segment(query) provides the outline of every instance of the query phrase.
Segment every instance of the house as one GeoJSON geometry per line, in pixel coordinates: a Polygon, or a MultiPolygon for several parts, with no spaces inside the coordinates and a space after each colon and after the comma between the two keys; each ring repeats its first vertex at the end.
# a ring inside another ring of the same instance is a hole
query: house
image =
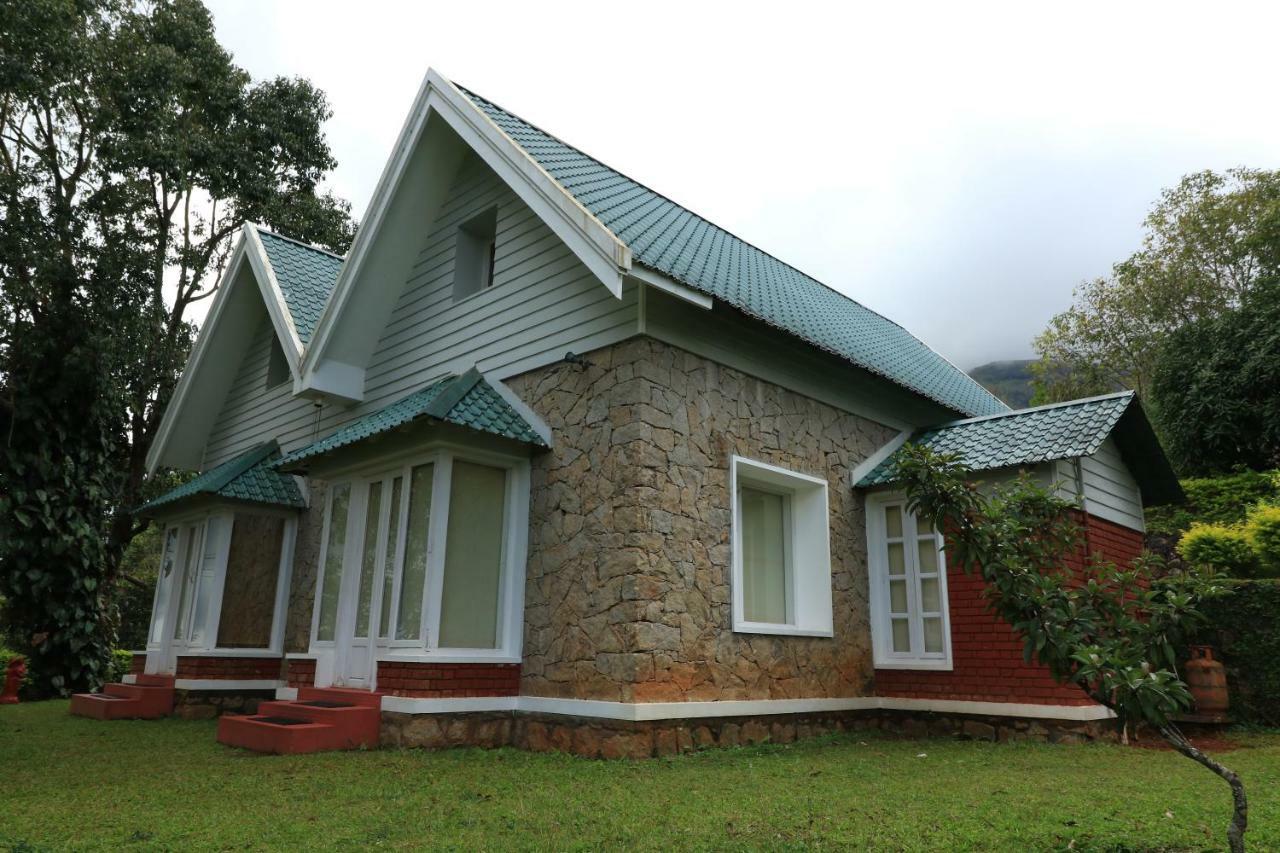
{"type": "Polygon", "coordinates": [[[1022,659],[1021,641],[984,609],[977,580],[948,565],[939,534],[913,518],[892,485],[893,454],[909,439],[961,453],[987,479],[1028,470],[1077,504],[1093,549],[1124,562],[1141,550],[1144,506],[1178,498],[1178,485],[1137,400],[1128,393],[1014,412],[903,328],[474,93],[429,71],[346,259],[246,226],[162,425],[148,464],[203,472],[141,510],[163,524],[163,564],[149,640],[126,684],[77,700],[77,711],[107,717],[168,711],[227,714],[219,721],[222,741],[277,752],[356,744],[508,744],[597,755],[643,755],[867,725],[964,732],[983,737],[1092,736],[1105,729],[1108,712],[1022,659]]]}

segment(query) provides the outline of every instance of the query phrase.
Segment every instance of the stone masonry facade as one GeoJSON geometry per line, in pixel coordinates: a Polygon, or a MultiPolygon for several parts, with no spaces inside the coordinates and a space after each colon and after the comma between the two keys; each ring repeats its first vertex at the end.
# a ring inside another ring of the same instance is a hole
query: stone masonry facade
{"type": "Polygon", "coordinates": [[[507,384],[552,427],[556,446],[533,460],[521,694],[535,696],[633,702],[868,696],[873,691],[863,503],[849,487],[849,471],[892,437],[894,430],[647,337],[587,353],[584,365],[560,363],[516,377],[507,384]],[[826,479],[829,483],[834,637],[824,638],[733,633],[730,582],[730,465],[734,454],[826,479]]]}

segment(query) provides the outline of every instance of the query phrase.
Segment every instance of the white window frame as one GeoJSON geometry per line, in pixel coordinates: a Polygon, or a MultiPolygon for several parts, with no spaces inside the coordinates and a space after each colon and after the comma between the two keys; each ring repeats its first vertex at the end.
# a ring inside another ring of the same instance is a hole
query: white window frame
{"type": "Polygon", "coordinates": [[[880,669],[938,670],[948,671],[953,669],[947,562],[941,534],[936,532],[939,590],[942,627],[943,650],[939,653],[924,652],[923,629],[923,616],[920,606],[920,583],[917,551],[915,545],[920,537],[915,516],[907,511],[905,495],[896,491],[870,494],[865,501],[866,513],[869,589],[874,667],[880,669]],[[893,647],[888,578],[889,576],[885,508],[896,505],[902,508],[904,552],[906,564],[908,608],[912,652],[896,652],[893,647]]]}
{"type": "Polygon", "coordinates": [[[730,463],[731,524],[731,575],[733,631],[743,633],[822,637],[833,637],[832,586],[830,548],[830,518],[827,480],[734,454],[730,463]],[[743,485],[788,497],[786,558],[787,620],[784,624],[749,621],[745,617],[740,491],[743,485]]]}
{"type": "Polygon", "coordinates": [[[278,657],[282,654],[297,527],[296,513],[248,505],[238,507],[218,506],[203,511],[175,516],[166,521],[161,532],[162,544],[170,529],[178,528],[175,560],[179,569],[187,541],[194,536],[196,548],[201,552],[197,560],[197,573],[200,569],[210,520],[217,518],[225,527],[214,558],[213,573],[207,592],[210,602],[203,625],[196,625],[196,598],[200,592],[199,577],[193,581],[188,609],[188,623],[182,638],[172,636],[181,594],[181,578],[175,576],[166,592],[165,601],[161,602],[159,582],[154,599],[146,649],[149,653],[169,654],[170,650],[182,656],[257,657],[278,657]],[[284,521],[281,551],[277,568],[276,594],[273,603],[270,642],[266,648],[219,647],[217,642],[234,520],[236,512],[279,517],[284,521]],[[162,607],[165,614],[164,634],[159,641],[152,641],[152,627],[162,607]],[[196,642],[192,639],[202,632],[204,642],[196,642]]]}
{"type": "MultiPolygon", "coordinates": [[[[330,495],[335,486],[348,482],[353,490],[364,490],[370,482],[404,477],[398,518],[392,525],[396,536],[389,626],[378,626],[376,660],[435,662],[486,662],[519,663],[522,654],[524,589],[530,488],[530,467],[528,459],[450,443],[442,443],[429,449],[383,461],[373,473],[347,471],[328,475],[330,495]],[[452,471],[455,460],[503,468],[507,474],[503,520],[503,547],[499,581],[499,609],[495,648],[451,648],[438,646],[452,471]],[[406,549],[413,468],[433,464],[431,510],[428,526],[427,574],[423,592],[422,619],[418,639],[405,640],[395,639],[406,549]]],[[[312,615],[311,648],[313,652],[336,652],[337,641],[318,641],[319,613],[333,501],[327,500],[312,615]]],[[[363,535],[364,503],[351,499],[342,577],[348,578],[348,568],[363,535]]],[[[354,596],[339,597],[338,623],[341,627],[345,609],[355,607],[354,596]]],[[[375,580],[371,612],[380,614],[382,585],[375,580]]],[[[334,638],[343,636],[340,627],[334,638]]]]}

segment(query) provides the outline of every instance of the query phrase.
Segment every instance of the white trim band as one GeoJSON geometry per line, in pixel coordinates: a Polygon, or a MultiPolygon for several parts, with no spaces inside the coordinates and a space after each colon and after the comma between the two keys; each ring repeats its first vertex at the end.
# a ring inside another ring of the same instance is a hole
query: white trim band
{"type": "Polygon", "coordinates": [[[384,696],[381,708],[385,711],[413,714],[513,711],[629,721],[641,721],[835,712],[861,710],[892,710],[1077,721],[1104,720],[1115,716],[1110,710],[1100,705],[1077,706],[885,697],[861,697],[776,700],[733,700],[694,702],[634,703],[522,696],[444,699],[384,696]]]}
{"type": "Polygon", "coordinates": [[[278,679],[263,679],[259,680],[245,679],[176,679],[174,683],[175,689],[210,691],[208,690],[276,690],[283,682],[278,679]]]}

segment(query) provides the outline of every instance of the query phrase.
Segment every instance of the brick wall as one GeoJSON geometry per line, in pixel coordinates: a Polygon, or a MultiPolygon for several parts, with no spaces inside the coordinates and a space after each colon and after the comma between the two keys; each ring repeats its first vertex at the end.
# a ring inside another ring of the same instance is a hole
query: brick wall
{"type": "Polygon", "coordinates": [[[451,698],[519,695],[521,664],[461,663],[424,663],[379,661],[377,665],[377,683],[379,691],[399,696],[426,698],[451,698]]]}
{"type": "Polygon", "coordinates": [[[136,675],[145,673],[146,658],[147,657],[145,652],[141,653],[134,653],[131,658],[130,673],[136,675]]]}
{"type": "Polygon", "coordinates": [[[312,659],[287,659],[286,664],[286,686],[293,688],[314,686],[315,682],[316,661],[312,659]]]}
{"type": "MultiPolygon", "coordinates": [[[[982,596],[983,583],[977,574],[969,575],[958,568],[948,567],[948,579],[953,665],[952,671],[875,670],[877,695],[898,697],[1062,705],[1090,705],[1094,704],[1079,688],[1057,684],[1043,665],[1023,663],[1023,641],[1009,626],[988,612],[982,596]]],[[[1142,551],[1143,534],[1094,516],[1086,517],[1087,550],[1120,565],[1133,560],[1142,551]]],[[[1074,554],[1064,562],[1073,568],[1082,567],[1082,554],[1074,554]]]]}
{"type": "Polygon", "coordinates": [[[281,672],[281,659],[274,657],[240,657],[178,656],[175,676],[179,679],[273,680],[279,679],[281,672]]]}

